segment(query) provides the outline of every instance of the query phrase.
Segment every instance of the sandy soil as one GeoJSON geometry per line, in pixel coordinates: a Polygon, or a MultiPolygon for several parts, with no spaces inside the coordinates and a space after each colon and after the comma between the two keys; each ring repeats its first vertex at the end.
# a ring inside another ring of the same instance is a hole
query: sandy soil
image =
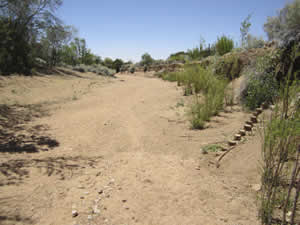
{"type": "Polygon", "coordinates": [[[258,161],[260,157],[260,142],[257,136],[249,137],[247,141],[236,148],[223,159],[220,168],[216,168],[215,164],[217,153],[201,154],[201,147],[215,143],[222,143],[235,134],[249,117],[236,106],[231,113],[222,113],[211,122],[209,128],[201,131],[191,130],[186,115],[187,105],[190,100],[182,95],[182,90],[173,83],[154,78],[149,74],[137,73],[136,75],[122,74],[115,78],[105,78],[90,74],[57,75],[30,78],[22,77],[0,78],[0,101],[2,113],[0,129],[0,224],[41,224],[46,225],[105,224],[118,225],[133,224],[160,225],[227,224],[252,225],[259,224],[257,217],[256,194],[251,186],[259,183],[258,161]],[[72,216],[72,212],[77,212],[78,216],[72,216]]]}

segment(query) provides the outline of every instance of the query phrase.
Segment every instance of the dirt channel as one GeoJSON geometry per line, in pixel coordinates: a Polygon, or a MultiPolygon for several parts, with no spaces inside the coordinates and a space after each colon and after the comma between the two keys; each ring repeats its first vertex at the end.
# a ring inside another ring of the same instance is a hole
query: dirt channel
{"type": "Polygon", "coordinates": [[[148,74],[138,73],[136,75],[122,74],[114,78],[105,78],[90,74],[57,75],[38,77],[20,77],[0,78],[0,224],[6,225],[11,224],[71,225],[100,224],[123,225],[127,224],[160,225],[228,224],[251,225],[259,224],[257,217],[256,192],[250,187],[259,182],[260,139],[256,136],[251,137],[224,158],[220,167],[216,168],[214,163],[218,152],[211,152],[207,155],[201,154],[201,147],[211,144],[224,142],[243,126],[249,115],[236,107],[229,113],[222,113],[211,122],[208,129],[197,131],[190,129],[186,113],[189,99],[182,96],[182,90],[173,83],[163,81],[148,74]]]}

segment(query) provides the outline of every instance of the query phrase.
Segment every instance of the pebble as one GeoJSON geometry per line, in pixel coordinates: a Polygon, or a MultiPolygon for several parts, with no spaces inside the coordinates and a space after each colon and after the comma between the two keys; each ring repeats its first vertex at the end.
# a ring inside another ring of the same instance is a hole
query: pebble
{"type": "Polygon", "coordinates": [[[234,139],[239,141],[240,139],[241,141],[241,135],[240,134],[236,134],[234,138],[234,139]]]}
{"type": "Polygon", "coordinates": [[[93,210],[93,213],[96,214],[100,214],[100,211],[96,205],[93,210]]]}
{"type": "Polygon", "coordinates": [[[73,217],[77,217],[78,216],[78,212],[76,210],[72,210],[72,215],[73,217]]]}
{"type": "Polygon", "coordinates": [[[92,215],[88,215],[87,219],[88,217],[88,220],[92,220],[92,215]]]}
{"type": "Polygon", "coordinates": [[[109,183],[109,185],[116,183],[115,182],[114,178],[113,180],[112,178],[109,183]]]}
{"type": "Polygon", "coordinates": [[[253,186],[252,184],[252,189],[257,192],[261,190],[261,185],[259,184],[254,184],[253,186]]]}
{"type": "Polygon", "coordinates": [[[235,146],[237,143],[235,141],[229,140],[228,142],[229,146],[235,146]]]}
{"type": "Polygon", "coordinates": [[[240,130],[239,133],[241,136],[245,136],[246,135],[246,131],[244,130],[240,130]]]}
{"type": "Polygon", "coordinates": [[[123,199],[122,202],[125,203],[128,201],[125,199],[123,199]]]}
{"type": "Polygon", "coordinates": [[[98,192],[98,194],[103,194],[103,190],[101,188],[98,192]]]}

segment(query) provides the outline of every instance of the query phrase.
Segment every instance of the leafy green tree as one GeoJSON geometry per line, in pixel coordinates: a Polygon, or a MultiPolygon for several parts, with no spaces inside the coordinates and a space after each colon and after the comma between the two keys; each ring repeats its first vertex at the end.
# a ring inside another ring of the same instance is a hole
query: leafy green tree
{"type": "Polygon", "coordinates": [[[37,40],[39,40],[47,28],[62,23],[54,14],[55,10],[62,4],[62,0],[28,0],[24,1],[10,0],[0,0],[0,63],[1,73],[7,74],[16,72],[19,73],[30,73],[31,68],[33,67],[36,55],[37,40]]]}
{"type": "Polygon", "coordinates": [[[44,59],[50,67],[56,66],[58,63],[62,61],[63,50],[63,46],[67,44],[69,42],[72,37],[73,33],[73,31],[72,27],[68,26],[56,25],[57,26],[52,26],[46,29],[45,35],[41,40],[40,42],[42,46],[40,58],[44,59]]]}
{"type": "Polygon", "coordinates": [[[216,45],[216,50],[218,53],[218,54],[222,56],[223,55],[231,51],[234,47],[234,42],[231,38],[224,35],[219,38],[218,39],[216,45]]]}
{"type": "Polygon", "coordinates": [[[247,45],[247,43],[249,32],[251,25],[250,18],[251,20],[251,14],[249,14],[246,18],[241,24],[240,30],[241,34],[241,39],[242,47],[244,47],[244,49],[247,45]]]}
{"type": "Polygon", "coordinates": [[[146,67],[151,65],[154,61],[154,60],[149,53],[146,53],[142,55],[140,64],[143,66],[147,66],[146,67]]]}
{"type": "Polygon", "coordinates": [[[119,59],[116,59],[113,63],[113,69],[115,69],[117,73],[119,73],[121,68],[122,67],[124,63],[123,60],[119,59]]]}
{"type": "Polygon", "coordinates": [[[112,69],[113,67],[113,60],[111,58],[107,57],[106,57],[103,62],[103,65],[107,67],[112,69]]]}

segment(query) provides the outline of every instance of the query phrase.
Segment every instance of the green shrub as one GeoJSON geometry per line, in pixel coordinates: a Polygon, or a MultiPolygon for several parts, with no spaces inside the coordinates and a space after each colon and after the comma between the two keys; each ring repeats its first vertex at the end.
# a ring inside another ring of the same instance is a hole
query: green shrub
{"type": "Polygon", "coordinates": [[[265,43],[264,39],[261,37],[259,38],[252,35],[248,34],[247,40],[247,44],[246,48],[250,49],[253,48],[260,48],[264,47],[265,43]]]}
{"type": "Polygon", "coordinates": [[[135,73],[135,67],[133,65],[130,69],[130,73],[135,73]]]}
{"type": "Polygon", "coordinates": [[[278,97],[279,93],[279,85],[276,79],[276,65],[273,64],[273,58],[269,55],[262,57],[258,58],[255,67],[255,71],[248,75],[249,76],[247,82],[245,90],[243,90],[241,98],[246,107],[252,110],[264,103],[270,104],[278,97]]]}
{"type": "MultiPolygon", "coordinates": [[[[146,53],[142,55],[140,63],[141,66],[144,66],[144,69],[148,67],[149,66],[154,63],[155,60],[153,59],[149,53],[146,53]]],[[[146,69],[145,73],[147,71],[146,69]]]]}
{"type": "Polygon", "coordinates": [[[297,97],[297,93],[299,93],[299,83],[290,87],[286,86],[282,89],[283,93],[278,101],[270,119],[264,124],[263,134],[262,157],[262,173],[261,177],[262,185],[262,190],[260,193],[260,208],[259,213],[262,224],[266,225],[271,224],[274,218],[278,218],[283,222],[279,224],[299,224],[299,212],[298,208],[300,191],[299,187],[300,163],[300,147],[299,143],[300,131],[300,110],[299,105],[294,105],[294,101],[297,97]],[[289,211],[290,216],[286,216],[289,211]]]}
{"type": "Polygon", "coordinates": [[[243,68],[243,66],[242,62],[239,57],[233,54],[232,55],[221,57],[217,62],[215,68],[215,72],[220,75],[224,75],[227,78],[231,80],[232,80],[240,76],[240,74],[243,68]]]}
{"type": "Polygon", "coordinates": [[[116,72],[115,70],[111,69],[108,68],[100,64],[87,65],[81,64],[73,67],[73,70],[84,73],[87,72],[91,72],[95,73],[99,75],[109,76],[113,76],[116,72]]]}
{"type": "Polygon", "coordinates": [[[175,82],[177,81],[178,73],[176,72],[172,72],[168,73],[163,73],[160,75],[163,80],[166,80],[171,82],[175,82]]]}
{"type": "Polygon", "coordinates": [[[88,66],[81,64],[79,65],[77,65],[73,67],[73,70],[83,73],[88,72],[88,66]]]}
{"type": "Polygon", "coordinates": [[[224,35],[220,38],[218,38],[216,45],[216,50],[218,54],[222,56],[223,55],[231,51],[234,47],[234,43],[233,39],[230,38],[224,35]]]}
{"type": "Polygon", "coordinates": [[[209,152],[217,152],[223,149],[222,148],[220,145],[216,144],[209,144],[211,145],[207,145],[202,148],[202,151],[209,152]]]}
{"type": "Polygon", "coordinates": [[[192,128],[197,129],[203,129],[205,125],[205,122],[209,121],[211,117],[216,115],[222,110],[224,106],[227,93],[226,88],[227,90],[228,80],[220,76],[215,75],[210,68],[206,69],[196,64],[188,64],[184,66],[184,70],[179,72],[164,73],[160,73],[156,76],[158,76],[165,80],[173,82],[177,81],[177,84],[184,87],[184,95],[190,95],[194,93],[196,97],[196,102],[190,106],[190,120],[192,128]],[[202,94],[200,98],[198,94],[202,94]],[[203,99],[203,101],[199,101],[203,99]]]}

